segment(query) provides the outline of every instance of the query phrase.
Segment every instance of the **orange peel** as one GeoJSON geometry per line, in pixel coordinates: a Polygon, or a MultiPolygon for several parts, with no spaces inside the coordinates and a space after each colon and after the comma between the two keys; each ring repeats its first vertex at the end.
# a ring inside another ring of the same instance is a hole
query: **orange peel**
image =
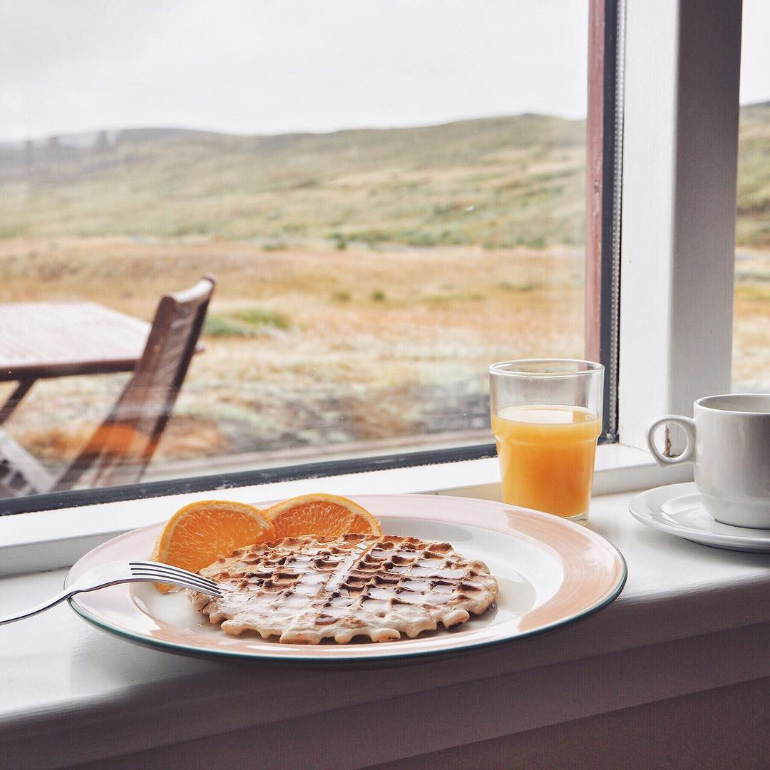
{"type": "Polygon", "coordinates": [[[291,498],[275,504],[265,510],[264,515],[272,522],[276,538],[309,535],[332,537],[353,533],[369,535],[378,537],[382,535],[382,528],[379,521],[366,509],[354,501],[342,496],[323,493],[312,493],[291,498]]]}
{"type": "MultiPolygon", "coordinates": [[[[221,556],[228,557],[238,548],[272,539],[276,534],[271,522],[260,509],[248,504],[224,500],[201,500],[183,506],[169,520],[158,538],[151,558],[156,561],[180,567],[195,572],[211,564],[221,556]]],[[[160,591],[167,592],[171,587],[164,584],[156,584],[160,591]]]]}

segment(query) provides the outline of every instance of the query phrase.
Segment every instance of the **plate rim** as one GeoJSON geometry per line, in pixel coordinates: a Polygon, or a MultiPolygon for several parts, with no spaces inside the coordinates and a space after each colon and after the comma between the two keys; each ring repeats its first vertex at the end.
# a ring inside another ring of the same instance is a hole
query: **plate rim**
{"type": "MultiPolygon", "coordinates": [[[[462,525],[489,531],[498,531],[528,541],[565,559],[559,548],[530,532],[516,530],[513,524],[532,523],[560,529],[565,526],[573,535],[584,538],[615,567],[614,580],[602,586],[602,594],[577,610],[546,623],[489,638],[470,639],[464,644],[461,637],[442,637],[446,639],[460,639],[459,643],[418,646],[398,649],[399,645],[416,639],[376,644],[323,646],[336,653],[307,655],[308,650],[319,645],[270,645],[269,649],[249,651],[179,643],[121,627],[80,604],[76,595],[68,601],[77,614],[96,628],[129,641],[169,652],[213,659],[312,665],[368,664],[460,654],[467,651],[532,637],[578,621],[611,604],[622,593],[628,578],[628,565],[622,552],[605,538],[584,526],[544,513],[490,500],[432,494],[366,494],[348,496],[366,506],[366,501],[395,499],[402,501],[430,501],[429,506],[440,502],[483,509],[500,520],[497,526],[486,526],[477,522],[422,514],[406,515],[377,513],[384,518],[462,525]]],[[[123,539],[160,529],[163,522],[121,534],[90,550],[70,568],[65,581],[65,585],[82,566],[123,539]]],[[[130,583],[118,587],[128,596],[131,589],[130,583]]],[[[565,589],[566,577],[555,596],[565,589]]],[[[556,597],[550,597],[542,606],[546,606],[556,597]]],[[[85,594],[93,599],[98,594],[85,594]]],[[[425,637],[428,641],[437,637],[425,637]]]]}
{"type": "Polygon", "coordinates": [[[633,517],[643,524],[657,530],[685,539],[702,544],[739,550],[770,551],[770,529],[766,537],[743,533],[739,527],[732,527],[736,532],[712,532],[679,524],[669,518],[664,518],[665,514],[657,510],[661,505],[652,505],[652,499],[663,495],[663,502],[690,495],[700,497],[695,481],[688,481],[653,487],[634,496],[629,503],[629,510],[633,517]]]}

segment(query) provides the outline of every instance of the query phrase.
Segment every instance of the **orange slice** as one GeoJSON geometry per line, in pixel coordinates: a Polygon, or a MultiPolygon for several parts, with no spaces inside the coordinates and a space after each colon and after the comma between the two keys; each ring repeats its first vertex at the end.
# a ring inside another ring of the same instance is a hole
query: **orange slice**
{"type": "Polygon", "coordinates": [[[335,495],[322,493],[314,493],[291,498],[276,504],[264,511],[266,517],[270,519],[275,529],[275,537],[279,538],[306,535],[313,535],[333,537],[349,533],[358,533],[376,536],[382,536],[382,527],[373,515],[361,506],[347,498],[335,495]]]}
{"type": "MultiPolygon", "coordinates": [[[[238,548],[271,539],[275,536],[273,525],[258,508],[247,504],[220,500],[204,500],[191,503],[178,510],[167,523],[158,539],[152,556],[153,560],[177,566],[195,572],[211,564],[221,556],[229,556],[238,548]]],[[[170,590],[171,586],[155,584],[163,592],[170,590]]]]}

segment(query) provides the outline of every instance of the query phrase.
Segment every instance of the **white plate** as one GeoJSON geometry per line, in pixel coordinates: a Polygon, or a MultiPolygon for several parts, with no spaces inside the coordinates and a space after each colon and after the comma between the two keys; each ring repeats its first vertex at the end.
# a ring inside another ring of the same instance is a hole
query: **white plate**
{"type": "MultiPolygon", "coordinates": [[[[126,584],[78,595],[71,600],[72,607],[95,626],[133,641],[180,653],[291,661],[371,661],[456,651],[526,636],[569,623],[608,604],[621,592],[627,576],[625,561],[617,549],[597,534],[576,524],[549,515],[489,501],[431,495],[381,495],[354,498],[380,520],[386,533],[450,542],[464,556],[485,561],[498,580],[501,592],[496,606],[452,631],[439,631],[396,642],[306,645],[284,644],[254,635],[229,636],[195,611],[184,593],[160,594],[149,584],[126,584]]],[[[116,560],[148,558],[162,525],[126,533],[94,549],[71,568],[67,582],[100,563],[116,560]]]]}
{"type": "Polygon", "coordinates": [[[635,496],[630,503],[630,511],[637,520],[655,529],[699,543],[725,549],[756,552],[770,552],[770,530],[736,527],[720,523],[712,519],[704,507],[694,482],[687,482],[652,489],[635,496]]]}

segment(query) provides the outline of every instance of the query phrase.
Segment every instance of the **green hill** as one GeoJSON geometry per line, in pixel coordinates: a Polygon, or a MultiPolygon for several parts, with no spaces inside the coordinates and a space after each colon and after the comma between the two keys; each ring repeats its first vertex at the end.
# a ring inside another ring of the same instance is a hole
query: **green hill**
{"type": "Polygon", "coordinates": [[[0,147],[0,237],[63,235],[121,235],[159,237],[202,236],[229,239],[261,239],[274,244],[311,239],[383,241],[423,245],[446,243],[484,243],[491,247],[517,244],[578,243],[583,239],[584,124],[534,115],[457,122],[432,127],[246,137],[189,131],[151,130],[104,132],[92,137],[61,137],[55,142],[0,147]]]}
{"type": "Polygon", "coordinates": [[[736,240],[741,245],[765,248],[770,247],[770,102],[742,107],[741,112],[739,151],[737,211],[737,229],[736,240]]]}
{"type": "MultiPolygon", "coordinates": [[[[119,235],[152,238],[198,237],[233,240],[255,240],[275,249],[302,241],[332,240],[342,247],[350,241],[423,245],[475,243],[491,248],[519,245],[582,244],[584,229],[584,123],[537,114],[463,121],[420,128],[353,130],[322,134],[289,134],[273,136],[238,136],[188,130],[139,129],[70,136],[23,144],[0,144],[0,238],[18,237],[119,235]]],[[[761,247],[770,245],[770,103],[742,108],[739,173],[738,238],[740,244],[761,247]]]]}

